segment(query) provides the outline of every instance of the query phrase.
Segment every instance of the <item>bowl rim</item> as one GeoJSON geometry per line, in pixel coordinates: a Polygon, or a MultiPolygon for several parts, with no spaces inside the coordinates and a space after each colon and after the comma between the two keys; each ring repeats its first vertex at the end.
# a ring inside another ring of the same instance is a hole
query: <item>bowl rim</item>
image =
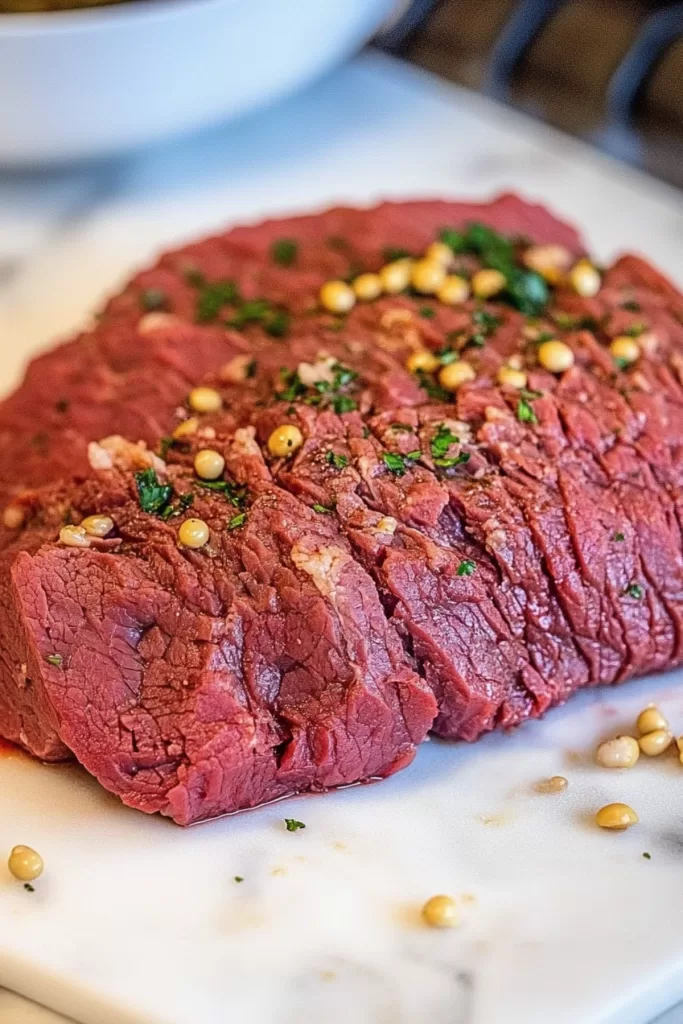
{"type": "Polygon", "coordinates": [[[96,30],[164,19],[169,16],[183,16],[191,13],[197,7],[205,9],[233,6],[237,0],[125,0],[121,2],[98,6],[61,10],[39,11],[22,13],[10,12],[0,13],[0,37],[58,35],[66,32],[96,30]]]}

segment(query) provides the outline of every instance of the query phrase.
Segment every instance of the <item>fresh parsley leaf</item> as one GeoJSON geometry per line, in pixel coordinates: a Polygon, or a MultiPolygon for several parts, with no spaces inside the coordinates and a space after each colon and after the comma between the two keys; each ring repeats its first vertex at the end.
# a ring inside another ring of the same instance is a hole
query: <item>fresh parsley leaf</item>
{"type": "Polygon", "coordinates": [[[243,526],[246,521],[247,517],[247,512],[242,512],[237,514],[231,519],[227,525],[227,530],[231,531],[243,526]]]}
{"type": "Polygon", "coordinates": [[[484,309],[476,309],[471,316],[474,323],[485,336],[490,336],[502,322],[501,317],[495,315],[484,309]]]}
{"type": "Polygon", "coordinates": [[[394,262],[401,259],[409,258],[413,255],[409,250],[399,247],[388,246],[383,249],[383,257],[386,263],[394,262]]]}
{"type": "Polygon", "coordinates": [[[165,461],[169,451],[176,441],[172,436],[164,436],[160,438],[159,451],[159,457],[165,461]]]}
{"type": "Polygon", "coordinates": [[[439,235],[439,239],[451,248],[454,254],[461,254],[467,250],[467,240],[465,234],[454,229],[444,228],[439,235]]]}
{"type": "Polygon", "coordinates": [[[206,284],[206,278],[204,274],[196,268],[190,267],[185,269],[184,276],[186,282],[193,287],[198,288],[203,288],[206,284]]]}
{"type": "Polygon", "coordinates": [[[199,323],[210,323],[217,319],[224,306],[234,304],[239,301],[239,293],[235,282],[230,280],[223,280],[203,285],[197,297],[195,311],[195,320],[199,323]]]}
{"type": "Polygon", "coordinates": [[[624,594],[640,601],[644,596],[644,590],[642,586],[635,582],[631,582],[625,590],[624,594]]]}
{"type": "Polygon", "coordinates": [[[427,306],[422,306],[419,310],[419,315],[423,318],[427,319],[431,319],[435,317],[436,311],[433,307],[427,306]]]}
{"type": "MultiPolygon", "coordinates": [[[[457,350],[446,348],[435,353],[439,359],[440,363],[443,365],[447,365],[452,362],[456,361],[460,358],[460,354],[457,350]]],[[[483,345],[483,339],[481,344],[483,345]]]]}
{"type": "Polygon", "coordinates": [[[406,459],[413,461],[419,460],[421,458],[422,454],[421,450],[417,449],[407,453],[403,456],[405,460],[406,459]]]}
{"type": "Polygon", "coordinates": [[[274,262],[284,267],[291,267],[296,261],[298,253],[298,242],[292,239],[286,238],[275,240],[271,246],[271,257],[274,262]]]}
{"type": "Polygon", "coordinates": [[[385,452],[383,455],[383,461],[386,466],[394,475],[401,476],[405,474],[406,470],[403,458],[398,454],[389,452],[385,452]]]}
{"type": "Polygon", "coordinates": [[[246,502],[248,495],[247,487],[237,485],[229,481],[223,480],[210,481],[196,480],[196,485],[206,489],[222,493],[225,498],[233,505],[238,508],[242,508],[246,502]]]}
{"type": "Polygon", "coordinates": [[[469,459],[469,454],[464,458],[462,453],[456,457],[450,458],[446,456],[451,445],[459,443],[459,437],[453,433],[444,423],[440,423],[430,442],[430,446],[432,457],[436,465],[447,468],[469,459]]]}
{"type": "Polygon", "coordinates": [[[506,275],[507,281],[505,293],[513,305],[525,315],[537,315],[545,309],[549,301],[550,293],[548,285],[544,278],[534,271],[512,267],[506,275]]]}
{"type": "Polygon", "coordinates": [[[279,338],[287,335],[290,327],[290,316],[288,312],[284,310],[273,310],[264,323],[264,328],[267,334],[273,337],[279,338]]]}
{"type": "Polygon", "coordinates": [[[140,304],[142,309],[148,312],[167,310],[169,306],[167,295],[161,289],[151,288],[143,291],[140,295],[140,304]]]}
{"type": "Polygon", "coordinates": [[[623,370],[627,369],[631,365],[631,361],[622,357],[613,357],[614,362],[618,369],[623,370]]]}
{"type": "Polygon", "coordinates": [[[435,401],[442,402],[448,402],[452,400],[452,395],[433,380],[433,378],[423,370],[417,370],[415,374],[419,385],[427,394],[431,398],[435,401]]]}
{"type": "Polygon", "coordinates": [[[170,503],[159,513],[160,517],[165,521],[183,514],[192,504],[194,500],[194,495],[188,492],[179,496],[177,500],[170,503]]]}
{"type": "Polygon", "coordinates": [[[622,542],[626,539],[624,533],[619,531],[620,532],[616,532],[613,536],[613,540],[616,542],[622,542]]]}
{"type": "Polygon", "coordinates": [[[647,852],[643,852],[642,857],[647,860],[651,860],[651,855],[650,853],[646,851],[647,852]]]}
{"type": "Polygon", "coordinates": [[[284,820],[287,832],[295,832],[306,827],[304,823],[295,819],[285,818],[284,820]]]}
{"type": "Polygon", "coordinates": [[[339,395],[333,401],[333,405],[334,411],[338,414],[343,414],[354,410],[358,407],[356,401],[345,395],[339,395]]]}
{"type": "Polygon", "coordinates": [[[170,484],[161,484],[154,469],[150,467],[135,474],[135,478],[139,503],[143,511],[151,515],[159,515],[171,500],[173,489],[170,484]]]}
{"type": "Polygon", "coordinates": [[[45,656],[45,661],[55,667],[60,668],[63,666],[63,659],[62,655],[56,653],[45,656]]]}
{"type": "Polygon", "coordinates": [[[461,576],[470,576],[476,571],[476,562],[470,559],[466,559],[461,561],[456,571],[456,575],[461,576]]]}
{"type": "Polygon", "coordinates": [[[525,423],[536,424],[538,421],[533,409],[529,403],[525,398],[520,398],[517,405],[517,416],[518,420],[525,423]]]}
{"type": "Polygon", "coordinates": [[[236,876],[238,875],[234,876],[234,882],[237,883],[241,883],[245,880],[243,876],[236,876]]]}
{"type": "Polygon", "coordinates": [[[348,457],[345,455],[336,453],[333,451],[328,451],[326,458],[327,463],[340,470],[344,468],[348,465],[348,457]]]}
{"type": "Polygon", "coordinates": [[[623,333],[627,336],[634,338],[636,338],[643,334],[647,329],[647,324],[642,321],[634,321],[623,333]]]}
{"type": "Polygon", "coordinates": [[[318,503],[317,503],[312,506],[314,511],[320,514],[333,514],[334,509],[318,503]]]}
{"type": "Polygon", "coordinates": [[[306,393],[306,388],[298,375],[297,371],[280,368],[280,375],[281,379],[286,386],[285,389],[277,393],[276,396],[279,400],[293,402],[306,393]]]}

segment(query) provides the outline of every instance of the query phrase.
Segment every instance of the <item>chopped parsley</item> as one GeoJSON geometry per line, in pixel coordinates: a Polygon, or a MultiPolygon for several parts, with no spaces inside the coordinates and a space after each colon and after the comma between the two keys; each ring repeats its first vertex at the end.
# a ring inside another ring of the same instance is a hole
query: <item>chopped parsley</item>
{"type": "Polygon", "coordinates": [[[235,515],[228,523],[226,528],[229,532],[243,526],[246,521],[247,517],[247,512],[242,512],[235,515]]]}
{"type": "Polygon", "coordinates": [[[243,508],[248,496],[248,492],[246,486],[240,486],[225,480],[208,481],[196,480],[196,485],[209,490],[222,493],[226,500],[236,507],[243,508]]]}
{"type": "Polygon", "coordinates": [[[171,502],[159,513],[160,517],[165,521],[183,514],[192,504],[194,500],[194,495],[190,491],[179,496],[177,501],[171,502]]]}
{"type": "Polygon", "coordinates": [[[168,298],[165,292],[160,289],[154,288],[150,288],[143,291],[140,295],[139,299],[141,308],[147,312],[167,310],[169,306],[168,298]]]}
{"type": "Polygon", "coordinates": [[[432,399],[439,402],[448,402],[452,400],[452,394],[443,388],[427,373],[423,370],[418,369],[415,374],[419,385],[427,394],[432,399]]]}
{"type": "Polygon", "coordinates": [[[618,369],[623,370],[627,369],[631,364],[631,360],[620,357],[613,357],[613,359],[615,364],[618,369]]]}
{"type": "Polygon", "coordinates": [[[650,853],[646,851],[647,852],[643,852],[642,857],[647,860],[651,860],[651,855],[650,853]]]}
{"type": "Polygon", "coordinates": [[[283,337],[288,333],[290,322],[289,314],[284,310],[274,308],[267,300],[261,299],[246,301],[239,307],[233,317],[226,322],[228,326],[240,330],[251,324],[260,324],[271,337],[283,337]]]}
{"type": "Polygon", "coordinates": [[[235,875],[233,879],[235,883],[241,883],[245,880],[243,876],[239,876],[235,875]]]}
{"type": "Polygon", "coordinates": [[[640,601],[644,596],[644,590],[642,586],[636,582],[632,582],[625,588],[624,594],[640,601]]]}
{"type": "Polygon", "coordinates": [[[184,277],[186,282],[193,287],[198,288],[203,288],[206,284],[206,276],[198,269],[193,267],[185,268],[184,277]]]}
{"type": "Polygon", "coordinates": [[[387,468],[394,474],[398,476],[404,475],[406,470],[403,457],[397,453],[385,452],[383,455],[383,461],[387,468]]]}
{"type": "Polygon", "coordinates": [[[327,463],[335,468],[340,470],[344,468],[348,465],[348,457],[345,455],[336,453],[332,451],[328,451],[326,458],[327,463]]]}
{"type": "Polygon", "coordinates": [[[216,320],[224,307],[228,305],[232,305],[239,301],[239,291],[234,281],[228,280],[221,280],[216,282],[202,285],[197,297],[195,311],[195,319],[197,323],[210,323],[216,320]]]}
{"type": "Polygon", "coordinates": [[[164,436],[160,438],[159,451],[159,457],[165,461],[170,449],[175,444],[175,439],[171,436],[164,436]]]}
{"type": "Polygon", "coordinates": [[[401,259],[409,258],[413,255],[409,250],[399,247],[388,246],[383,249],[383,257],[386,262],[394,262],[401,259]]]}
{"type": "Polygon", "coordinates": [[[315,512],[321,514],[332,514],[334,511],[334,509],[318,503],[315,503],[312,507],[315,512]]]}
{"type": "Polygon", "coordinates": [[[295,819],[285,818],[284,820],[287,832],[295,832],[306,827],[304,823],[295,819]]]}
{"type": "Polygon", "coordinates": [[[31,893],[35,892],[35,887],[30,883],[29,882],[25,882],[23,887],[26,891],[31,893]]]}
{"type": "Polygon", "coordinates": [[[556,311],[551,314],[553,320],[560,329],[565,330],[574,330],[579,324],[579,318],[571,314],[566,313],[562,311],[556,311]]]}
{"type": "Polygon", "coordinates": [[[305,386],[299,377],[297,372],[283,368],[279,371],[281,378],[286,387],[275,396],[280,400],[293,402],[299,400],[308,405],[319,407],[331,406],[336,413],[340,414],[352,411],[357,408],[357,403],[351,396],[345,393],[347,388],[354,383],[358,376],[356,372],[340,363],[335,363],[333,367],[333,381],[326,380],[316,381],[309,389],[305,386]]]}
{"type": "Polygon", "coordinates": [[[448,457],[447,453],[451,445],[459,443],[459,437],[453,433],[445,424],[441,423],[437,426],[437,430],[430,442],[430,447],[433,460],[436,465],[441,467],[448,468],[462,463],[468,461],[470,457],[469,453],[460,453],[454,457],[448,457]]]}
{"type": "Polygon", "coordinates": [[[60,668],[63,666],[63,657],[59,654],[56,653],[45,656],[45,661],[55,667],[60,668]]]}
{"type": "Polygon", "coordinates": [[[517,417],[520,422],[534,424],[538,422],[535,412],[529,403],[526,398],[520,398],[517,405],[517,417]]]}
{"type": "Polygon", "coordinates": [[[623,532],[616,532],[613,536],[613,540],[616,542],[622,542],[625,540],[625,536],[623,532]]]}
{"type": "Polygon", "coordinates": [[[501,296],[527,316],[537,316],[546,308],[550,295],[546,281],[536,272],[520,266],[514,241],[502,235],[493,229],[481,223],[474,222],[469,224],[464,232],[444,229],[439,237],[457,254],[468,252],[475,254],[485,267],[496,269],[506,277],[506,287],[501,296]]]}
{"type": "Polygon", "coordinates": [[[436,314],[436,310],[432,307],[428,306],[422,306],[419,310],[419,315],[426,319],[430,319],[434,318],[436,314]]]}
{"type": "Polygon", "coordinates": [[[476,309],[472,315],[473,322],[479,328],[479,332],[486,337],[491,335],[495,330],[500,325],[502,321],[500,317],[493,314],[484,309],[476,309]]]}
{"type": "Polygon", "coordinates": [[[421,450],[417,449],[412,451],[405,454],[403,459],[408,459],[412,461],[420,460],[422,454],[421,450]]]}
{"type": "Polygon", "coordinates": [[[150,467],[135,474],[135,478],[139,503],[143,511],[151,515],[159,515],[168,505],[174,492],[171,484],[161,484],[154,469],[150,467]]]}
{"type": "Polygon", "coordinates": [[[476,571],[476,562],[469,559],[463,559],[460,563],[456,571],[456,575],[461,576],[470,576],[476,571]]]}
{"type": "Polygon", "coordinates": [[[643,334],[647,329],[647,324],[642,321],[634,321],[623,333],[627,336],[634,338],[636,338],[643,334]]]}
{"type": "Polygon", "coordinates": [[[465,233],[452,229],[445,228],[440,231],[439,239],[444,243],[450,247],[454,254],[463,254],[468,247],[465,233]]]}
{"type": "Polygon", "coordinates": [[[296,261],[298,254],[298,244],[295,240],[286,238],[276,240],[272,244],[270,249],[272,261],[284,267],[291,267],[296,261]]]}

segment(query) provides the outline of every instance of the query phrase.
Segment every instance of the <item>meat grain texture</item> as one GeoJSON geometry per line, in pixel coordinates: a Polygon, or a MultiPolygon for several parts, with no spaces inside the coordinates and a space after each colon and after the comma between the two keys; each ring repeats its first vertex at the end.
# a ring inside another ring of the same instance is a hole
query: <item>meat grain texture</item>
{"type": "MultiPolygon", "coordinates": [[[[46,760],[76,759],[127,804],[187,824],[286,796],[380,778],[409,763],[427,731],[465,740],[536,717],[583,686],[617,682],[683,661],[682,455],[683,442],[683,298],[661,275],[635,256],[624,256],[604,272],[599,293],[587,299],[560,283],[533,317],[504,297],[449,306],[410,292],[357,304],[348,317],[333,316],[318,305],[321,284],[384,265],[388,250],[421,254],[445,227],[461,232],[474,221],[524,243],[561,244],[576,261],[584,252],[576,232],[539,207],[505,195],[487,205],[420,202],[343,210],[240,228],[165,255],[108,303],[94,328],[33,361],[20,388],[0,406],[0,478],[6,525],[0,530],[0,734],[46,760]],[[456,355],[472,364],[477,376],[452,395],[439,388],[437,376],[409,373],[405,362],[415,350],[430,349],[444,364],[456,355]],[[75,548],[59,543],[60,528],[92,514],[109,514],[116,524],[109,536],[75,548]],[[539,339],[553,335],[571,345],[576,363],[562,375],[548,373],[537,361],[539,339]],[[192,469],[195,453],[208,447],[223,454],[227,468],[217,484],[204,487],[192,469]],[[281,424],[297,425],[305,441],[289,459],[271,456],[267,438],[281,424]],[[178,545],[178,527],[190,514],[209,524],[209,542],[197,551],[178,545]],[[632,366],[615,365],[608,343],[624,334],[638,339],[642,355],[632,366]],[[188,392],[199,383],[217,389],[222,409],[199,414],[188,408],[188,392]],[[511,361],[529,376],[524,392],[497,383],[498,370],[511,361]],[[141,472],[165,490],[153,514],[141,499],[141,472]],[[174,429],[195,416],[196,430],[171,442],[174,429]]],[[[457,257],[463,275],[477,269],[479,257],[466,252],[457,257]]]]}

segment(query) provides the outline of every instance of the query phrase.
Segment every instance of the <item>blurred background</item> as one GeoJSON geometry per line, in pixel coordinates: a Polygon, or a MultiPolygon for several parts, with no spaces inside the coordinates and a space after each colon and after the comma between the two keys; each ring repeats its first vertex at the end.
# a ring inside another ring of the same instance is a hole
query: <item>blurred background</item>
{"type": "Polygon", "coordinates": [[[683,3],[666,0],[428,0],[417,0],[400,23],[381,40],[384,46],[439,75],[488,94],[571,133],[678,186],[683,186],[683,3]]]}

